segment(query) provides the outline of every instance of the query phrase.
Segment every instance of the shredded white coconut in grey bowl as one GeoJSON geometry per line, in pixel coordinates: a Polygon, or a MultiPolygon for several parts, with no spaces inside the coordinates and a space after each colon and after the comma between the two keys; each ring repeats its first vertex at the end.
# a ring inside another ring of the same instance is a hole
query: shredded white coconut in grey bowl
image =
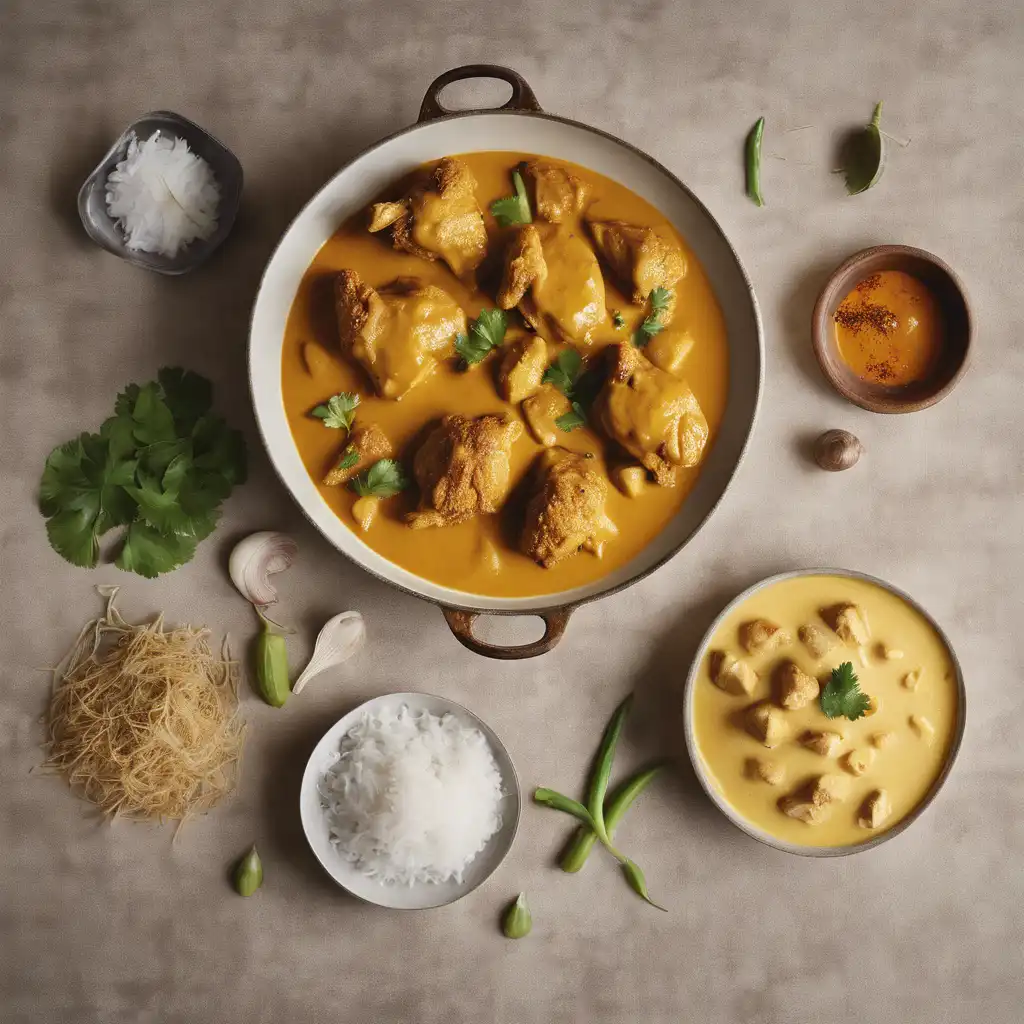
{"type": "Polygon", "coordinates": [[[203,262],[224,241],[234,222],[241,196],[243,177],[241,166],[230,150],[196,124],[172,112],[157,111],[140,118],[125,131],[83,185],[78,198],[79,213],[87,233],[98,245],[131,263],[167,275],[183,274],[203,262]]]}

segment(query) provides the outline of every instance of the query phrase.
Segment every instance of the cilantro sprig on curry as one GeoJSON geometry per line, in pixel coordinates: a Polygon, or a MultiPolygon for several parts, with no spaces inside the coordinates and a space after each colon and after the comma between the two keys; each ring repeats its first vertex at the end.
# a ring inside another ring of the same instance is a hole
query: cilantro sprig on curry
{"type": "Polygon", "coordinates": [[[304,460],[329,505],[383,556],[420,575],[464,589],[502,594],[548,592],[595,579],[633,557],[662,529],[691,490],[724,408],[727,368],[723,319],[702,270],[676,232],[657,211],[622,186],[565,162],[495,153],[443,159],[398,182],[329,240],[302,283],[290,318],[283,355],[285,409],[304,460]],[[353,482],[385,458],[401,466],[408,485],[390,497],[372,496],[377,511],[371,520],[353,482]],[[359,396],[356,418],[342,437],[308,414],[342,392],[359,396]],[[649,341],[642,351],[633,344],[634,331],[649,341]]]}

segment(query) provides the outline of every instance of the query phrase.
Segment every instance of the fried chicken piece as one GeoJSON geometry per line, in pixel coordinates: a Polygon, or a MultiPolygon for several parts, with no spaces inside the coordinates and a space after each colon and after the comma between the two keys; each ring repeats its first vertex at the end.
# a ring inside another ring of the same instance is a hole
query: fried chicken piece
{"type": "Polygon", "coordinates": [[[786,661],[776,670],[776,684],[779,705],[788,710],[797,710],[804,707],[819,696],[820,686],[816,679],[803,671],[793,661],[786,661]]]}
{"type": "Polygon", "coordinates": [[[538,443],[548,448],[557,445],[563,437],[563,433],[556,423],[558,418],[570,412],[571,404],[568,398],[551,384],[542,384],[539,390],[522,402],[522,412],[530,432],[538,443]]]}
{"type": "Polygon", "coordinates": [[[344,484],[378,461],[392,456],[393,448],[388,438],[377,425],[372,423],[355,427],[348,436],[347,442],[337,457],[335,465],[321,481],[327,486],[336,486],[344,484]],[[350,460],[353,453],[356,457],[355,462],[350,460]],[[342,465],[351,461],[351,465],[342,465]]]}
{"type": "Polygon", "coordinates": [[[659,485],[674,486],[677,468],[697,466],[701,461],[709,434],[708,424],[692,391],[686,383],[655,367],[635,348],[628,344],[620,344],[611,348],[615,361],[610,376],[598,398],[597,418],[606,433],[652,472],[659,485]]]}
{"type": "Polygon", "coordinates": [[[676,243],[668,241],[653,228],[634,225],[619,220],[603,221],[589,220],[588,225],[599,254],[603,258],[634,303],[644,303],[655,287],[670,289],[687,273],[686,257],[676,243]]]}
{"type": "Polygon", "coordinates": [[[746,761],[745,772],[748,778],[755,781],[760,780],[772,786],[781,785],[785,779],[785,768],[782,764],[768,759],[758,758],[751,758],[746,761]]]}
{"type": "Polygon", "coordinates": [[[870,639],[870,632],[866,614],[860,606],[849,602],[842,602],[820,610],[821,617],[847,645],[862,646],[868,643],[870,639]]]}
{"type": "Polygon", "coordinates": [[[750,696],[756,686],[758,675],[747,663],[724,651],[715,651],[711,653],[710,668],[711,679],[719,688],[730,694],[750,696]]]}
{"type": "Polygon", "coordinates": [[[773,651],[791,642],[791,638],[787,631],[767,619],[760,618],[741,623],[738,629],[738,636],[740,644],[749,654],[756,655],[773,651]]]}
{"type": "Polygon", "coordinates": [[[607,482],[591,458],[562,449],[552,448],[540,455],[535,463],[532,495],[527,505],[520,549],[544,567],[549,567],[582,549],[600,555],[604,542],[617,534],[617,529],[605,513],[607,482]]]}
{"type": "Polygon", "coordinates": [[[478,267],[486,253],[487,238],[482,213],[475,197],[476,181],[468,166],[459,158],[449,157],[440,161],[431,173],[426,184],[413,190],[409,197],[398,201],[373,204],[370,212],[369,231],[375,233],[390,227],[394,247],[429,260],[443,259],[457,276],[464,277],[478,267]]]}
{"type": "Polygon", "coordinates": [[[456,414],[445,415],[429,434],[415,455],[413,472],[420,489],[419,509],[407,515],[407,521],[413,529],[452,525],[466,521],[476,515],[496,512],[504,502],[510,487],[510,454],[512,445],[522,432],[522,425],[518,420],[496,415],[487,415],[471,418],[456,414]]]}
{"type": "Polygon", "coordinates": [[[796,792],[783,797],[779,800],[778,807],[788,816],[812,825],[821,823],[831,815],[834,805],[844,799],[848,792],[848,781],[839,775],[822,775],[801,787],[796,792]]]}
{"type": "Polygon", "coordinates": [[[533,186],[535,212],[537,217],[552,223],[561,223],[571,219],[583,209],[590,188],[566,167],[543,160],[530,160],[522,166],[522,174],[533,186]]]}
{"type": "Polygon", "coordinates": [[[888,792],[884,789],[876,789],[866,797],[859,812],[858,823],[862,828],[873,829],[879,828],[885,822],[892,812],[892,806],[888,792]]]}
{"type": "Polygon", "coordinates": [[[808,749],[817,754],[824,757],[831,757],[836,755],[843,741],[843,737],[841,733],[831,730],[807,730],[799,738],[800,743],[808,749]]]}
{"type": "Polygon", "coordinates": [[[506,251],[503,275],[497,296],[498,306],[504,309],[518,307],[525,320],[538,333],[550,340],[589,346],[594,329],[606,320],[604,281],[596,257],[584,240],[567,228],[529,224],[521,227],[512,237],[506,251]]]}
{"type": "Polygon", "coordinates": [[[789,734],[789,725],[783,712],[768,701],[762,701],[748,708],[744,716],[745,726],[750,734],[768,748],[773,748],[779,745],[789,734]]]}
{"type": "Polygon", "coordinates": [[[503,398],[512,403],[517,404],[532,396],[540,389],[543,376],[548,364],[547,344],[543,339],[535,336],[529,336],[504,347],[505,351],[498,370],[498,380],[499,390],[503,398]]]}
{"type": "Polygon", "coordinates": [[[798,638],[812,656],[816,659],[821,659],[834,645],[833,638],[813,624],[799,626],[798,633],[798,638]]]}
{"type": "MultiPolygon", "coordinates": [[[[645,356],[657,367],[674,376],[681,376],[687,359],[694,346],[694,338],[689,331],[671,325],[653,337],[644,349],[645,356]]],[[[667,322],[669,313],[665,313],[662,318],[667,322]]],[[[670,306],[675,304],[671,301],[670,306]]]]}
{"type": "Polygon", "coordinates": [[[453,356],[455,335],[466,331],[466,315],[453,297],[435,285],[422,285],[416,278],[400,278],[378,290],[366,285],[355,270],[341,270],[335,282],[335,301],[341,349],[361,364],[370,377],[378,394],[384,398],[398,399],[432,373],[438,361],[453,356]]]}

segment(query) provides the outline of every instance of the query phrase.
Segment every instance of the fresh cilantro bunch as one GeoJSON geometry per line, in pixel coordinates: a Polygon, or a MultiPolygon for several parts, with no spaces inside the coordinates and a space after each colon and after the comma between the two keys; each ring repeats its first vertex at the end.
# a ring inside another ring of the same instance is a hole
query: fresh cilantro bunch
{"type": "Polygon", "coordinates": [[[457,333],[455,343],[456,351],[467,366],[479,363],[493,349],[502,345],[507,327],[507,318],[505,312],[499,309],[484,309],[470,325],[468,334],[457,333]]]}
{"type": "Polygon", "coordinates": [[[656,287],[651,292],[649,297],[650,305],[650,312],[634,333],[633,340],[635,346],[639,348],[646,347],[650,340],[664,329],[663,317],[668,310],[670,304],[671,292],[663,287],[656,287]]]}
{"type": "Polygon", "coordinates": [[[870,706],[870,698],[860,690],[858,678],[851,662],[844,662],[832,670],[830,679],[820,694],[820,706],[827,718],[845,717],[850,720],[857,720],[866,714],[870,706]]]}
{"type": "Polygon", "coordinates": [[[115,527],[126,527],[115,563],[118,567],[150,578],[177,568],[192,559],[198,542],[210,534],[218,523],[220,503],[246,478],[246,449],[242,435],[210,412],[213,386],[203,376],[178,368],[163,368],[154,382],[130,385],[117,397],[114,416],[105,421],[97,434],[86,433],[54,450],[47,459],[40,484],[39,504],[52,547],[71,564],[95,568],[99,555],[99,538],[115,527]]]}

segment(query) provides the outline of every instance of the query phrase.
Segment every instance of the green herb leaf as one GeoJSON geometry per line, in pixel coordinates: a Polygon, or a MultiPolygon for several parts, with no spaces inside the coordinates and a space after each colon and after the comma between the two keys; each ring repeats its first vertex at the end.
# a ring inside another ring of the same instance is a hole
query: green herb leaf
{"type": "Polygon", "coordinates": [[[129,526],[122,549],[115,563],[121,569],[134,572],[149,579],[181,567],[193,557],[197,542],[195,538],[176,534],[163,534],[144,522],[136,521],[129,526]]]}
{"type": "Polygon", "coordinates": [[[186,434],[190,432],[199,418],[207,413],[212,406],[213,396],[212,385],[209,380],[191,371],[178,367],[160,369],[158,373],[158,381],[163,391],[167,405],[171,411],[180,434],[186,434]]]}
{"type": "Polygon", "coordinates": [[[318,405],[311,411],[310,415],[323,421],[324,426],[334,429],[350,430],[355,417],[356,410],[360,402],[360,395],[344,392],[331,397],[326,404],[318,405]]]}
{"type": "Polygon", "coordinates": [[[619,310],[614,311],[612,316],[613,324],[616,329],[622,329],[625,325],[625,319],[619,310]]]}
{"type": "Polygon", "coordinates": [[[345,451],[337,466],[337,470],[346,470],[355,466],[359,460],[359,454],[356,449],[349,447],[345,451]]]}
{"type": "Polygon", "coordinates": [[[476,365],[493,349],[502,345],[507,327],[507,320],[505,312],[499,309],[486,309],[481,312],[476,320],[471,323],[468,334],[456,334],[455,349],[466,365],[476,365]]]}
{"type": "Polygon", "coordinates": [[[860,690],[858,678],[851,662],[844,662],[833,670],[829,681],[821,692],[820,701],[821,710],[830,720],[841,716],[855,721],[865,715],[870,706],[870,698],[860,690]]]}
{"type": "Polygon", "coordinates": [[[555,425],[560,429],[566,432],[570,432],[587,424],[587,417],[586,412],[579,402],[574,401],[570,411],[555,419],[555,425]]]}
{"type": "Polygon", "coordinates": [[[663,318],[670,305],[671,293],[668,289],[657,287],[651,291],[649,298],[650,306],[650,312],[634,333],[633,342],[636,347],[643,348],[649,343],[651,339],[664,329],[663,318]]]}
{"type": "Polygon", "coordinates": [[[360,496],[374,496],[384,498],[391,497],[407,488],[409,483],[400,464],[393,459],[382,459],[350,481],[350,487],[360,496]]]}
{"type": "Polygon", "coordinates": [[[490,211],[502,228],[513,225],[531,223],[532,219],[528,197],[522,177],[518,170],[513,170],[512,176],[515,192],[513,196],[496,200],[490,206],[490,211]]]}
{"type": "Polygon", "coordinates": [[[559,354],[555,362],[545,372],[542,378],[542,383],[551,384],[566,397],[572,399],[574,395],[574,389],[584,361],[577,350],[569,348],[559,354]]]}
{"type": "Polygon", "coordinates": [[[181,369],[161,369],[159,382],[129,386],[117,396],[115,415],[104,422],[98,434],[82,433],[77,439],[53,450],[48,458],[40,481],[39,506],[47,521],[47,534],[54,549],[71,563],[91,568],[98,562],[100,537],[114,526],[129,526],[117,565],[151,577],[174,568],[191,558],[197,542],[214,530],[219,517],[218,506],[246,476],[246,454],[243,437],[208,411],[211,392],[209,381],[181,369]]]}
{"type": "Polygon", "coordinates": [[[879,101],[875,107],[871,121],[861,129],[850,134],[843,143],[841,155],[842,171],[845,177],[848,194],[853,195],[866,191],[880,180],[883,170],[885,154],[884,138],[879,126],[883,102],[879,101]]]}

